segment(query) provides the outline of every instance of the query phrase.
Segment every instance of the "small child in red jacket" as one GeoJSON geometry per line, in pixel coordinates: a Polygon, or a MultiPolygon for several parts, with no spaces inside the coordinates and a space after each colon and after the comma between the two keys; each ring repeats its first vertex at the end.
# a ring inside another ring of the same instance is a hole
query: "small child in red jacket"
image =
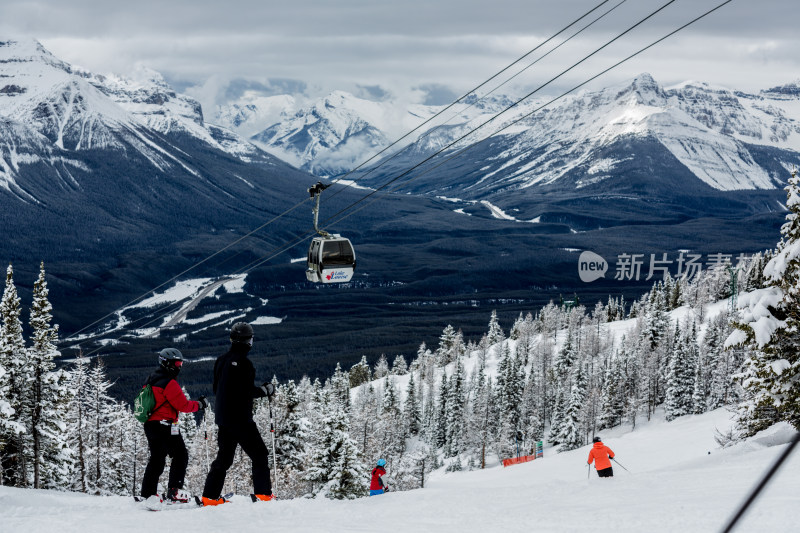
{"type": "Polygon", "coordinates": [[[376,466],[372,471],[370,487],[370,496],[378,495],[382,494],[388,490],[381,477],[386,474],[385,466],[386,464],[386,459],[379,459],[376,466]]]}

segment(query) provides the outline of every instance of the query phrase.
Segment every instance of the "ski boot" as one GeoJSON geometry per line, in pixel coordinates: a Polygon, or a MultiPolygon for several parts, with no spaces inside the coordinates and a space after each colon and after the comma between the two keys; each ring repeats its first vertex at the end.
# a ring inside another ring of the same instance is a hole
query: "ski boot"
{"type": "Polygon", "coordinates": [[[164,501],[169,504],[182,503],[189,503],[191,496],[188,492],[181,489],[175,488],[170,488],[164,498],[164,501]]]}
{"type": "Polygon", "coordinates": [[[162,505],[162,500],[161,496],[157,495],[152,495],[142,501],[142,505],[148,510],[157,511],[161,509],[162,505]]]}
{"type": "Polygon", "coordinates": [[[252,494],[250,495],[252,502],[267,501],[271,501],[275,499],[275,498],[274,494],[265,495],[263,494],[252,494]]]}
{"type": "Polygon", "coordinates": [[[195,501],[197,505],[205,507],[206,506],[216,506],[228,503],[228,499],[221,497],[218,499],[214,499],[208,498],[204,496],[203,497],[195,496],[195,501]]]}

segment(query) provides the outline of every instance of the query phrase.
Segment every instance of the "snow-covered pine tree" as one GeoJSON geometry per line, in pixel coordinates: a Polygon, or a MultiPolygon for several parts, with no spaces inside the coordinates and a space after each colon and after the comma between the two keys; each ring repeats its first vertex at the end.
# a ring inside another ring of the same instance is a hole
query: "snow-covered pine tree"
{"type": "Polygon", "coordinates": [[[587,380],[582,365],[580,365],[575,373],[575,378],[570,391],[569,401],[563,421],[559,438],[560,446],[558,451],[567,451],[579,448],[583,445],[584,437],[581,430],[581,413],[586,393],[587,380]]]}
{"type": "Polygon", "coordinates": [[[306,444],[308,437],[308,422],[302,415],[300,407],[300,400],[294,380],[289,380],[281,389],[283,393],[285,413],[282,424],[277,436],[281,452],[280,457],[282,468],[291,471],[299,473],[303,471],[306,452],[306,444]]]}
{"type": "Polygon", "coordinates": [[[31,378],[27,360],[28,356],[22,330],[20,301],[13,279],[13,267],[9,264],[3,297],[0,303],[0,316],[2,323],[0,330],[0,367],[5,371],[1,378],[9,406],[4,410],[6,418],[0,433],[0,461],[3,482],[8,485],[26,487],[29,483],[29,470],[26,462],[30,437],[26,432],[25,415],[30,412],[30,382],[31,378]]]}
{"type": "Polygon", "coordinates": [[[372,378],[376,380],[381,379],[388,375],[390,371],[388,363],[385,354],[381,354],[381,355],[378,361],[375,365],[372,378]]]}
{"type": "Polygon", "coordinates": [[[398,354],[394,359],[392,368],[391,373],[398,376],[404,375],[408,373],[408,366],[407,362],[405,358],[402,354],[398,354]]]}
{"type": "Polygon", "coordinates": [[[412,371],[409,376],[409,380],[406,391],[406,396],[404,406],[404,418],[407,426],[406,431],[409,436],[418,436],[422,428],[422,416],[418,392],[416,386],[415,375],[412,371]]]}
{"type": "Polygon", "coordinates": [[[393,378],[386,376],[383,384],[384,393],[376,432],[378,443],[377,454],[388,460],[401,455],[405,450],[405,425],[395,383],[393,378]]]}
{"type": "Polygon", "coordinates": [[[720,314],[712,320],[707,330],[704,340],[704,348],[709,366],[709,394],[707,404],[708,411],[733,403],[737,395],[734,390],[734,375],[741,361],[737,361],[737,355],[742,350],[734,348],[724,348],[724,342],[731,331],[731,318],[726,314],[720,314]]]}
{"type": "Polygon", "coordinates": [[[611,358],[608,362],[607,368],[602,390],[602,401],[600,419],[598,429],[602,430],[614,427],[621,424],[624,413],[624,389],[625,385],[621,370],[621,358],[618,351],[616,356],[611,358]]]}
{"type": "Polygon", "coordinates": [[[679,327],[676,325],[674,349],[670,361],[669,372],[666,379],[667,385],[665,405],[666,420],[670,421],[676,418],[693,412],[692,394],[694,389],[695,359],[695,352],[691,345],[694,341],[690,338],[690,333],[681,334],[679,327]]]}
{"type": "Polygon", "coordinates": [[[70,447],[74,450],[76,463],[70,488],[74,491],[83,492],[88,492],[88,478],[89,458],[88,433],[89,419],[87,415],[86,408],[88,393],[88,374],[90,362],[80,351],[75,360],[73,368],[69,371],[70,375],[69,387],[73,393],[71,404],[69,408],[68,431],[70,442],[70,447]]]}
{"type": "Polygon", "coordinates": [[[371,370],[367,361],[366,356],[362,356],[361,361],[352,366],[349,372],[350,387],[354,388],[371,380],[371,370]]]}
{"type": "Polygon", "coordinates": [[[331,379],[331,384],[333,391],[337,396],[338,400],[343,408],[349,412],[351,402],[350,397],[350,383],[349,374],[342,371],[341,365],[337,362],[337,364],[332,378],[331,379]]]}
{"type": "Polygon", "coordinates": [[[455,354],[458,349],[456,345],[457,343],[457,334],[453,326],[448,324],[440,335],[439,344],[436,352],[437,366],[444,366],[454,360],[455,354]]]}
{"type": "Polygon", "coordinates": [[[442,379],[436,399],[436,405],[435,426],[433,429],[433,443],[436,448],[443,448],[447,443],[447,413],[448,409],[447,400],[449,395],[448,390],[449,389],[447,376],[445,372],[442,372],[442,379]]]}
{"type": "Polygon", "coordinates": [[[487,339],[490,345],[494,345],[501,342],[505,340],[505,335],[501,327],[500,327],[497,315],[496,310],[493,310],[491,314],[490,321],[488,326],[487,339]]]}
{"type": "Polygon", "coordinates": [[[737,344],[746,345],[749,353],[740,376],[747,397],[739,407],[739,424],[745,434],[752,434],[777,419],[791,423],[795,429],[800,430],[800,178],[794,170],[787,186],[786,220],[781,229],[782,238],[774,255],[764,268],[764,277],[769,286],[766,290],[775,304],[768,308],[769,315],[760,317],[750,316],[750,320],[736,326],[745,332],[745,341],[736,343],[735,333],[728,340],[729,345],[737,344]]]}
{"type": "Polygon", "coordinates": [[[68,444],[67,426],[66,422],[71,394],[66,373],[55,369],[54,358],[61,354],[56,348],[58,333],[58,325],[51,325],[52,317],[43,262],[41,263],[39,276],[33,287],[33,299],[30,315],[31,337],[32,346],[28,350],[29,369],[31,374],[30,391],[30,410],[28,414],[28,431],[31,437],[33,482],[33,488],[66,488],[71,477],[73,465],[73,453],[68,444]]]}
{"type": "Polygon", "coordinates": [[[448,388],[446,422],[446,438],[445,455],[451,457],[459,455],[464,448],[464,434],[466,402],[466,383],[464,367],[460,356],[457,356],[453,373],[449,381],[448,388]]]}
{"type": "Polygon", "coordinates": [[[322,400],[322,423],[318,440],[313,449],[311,462],[304,479],[312,483],[314,495],[322,494],[331,499],[351,499],[366,496],[369,472],[359,456],[357,445],[349,435],[347,414],[335,396],[325,393],[322,400]]]}
{"type": "Polygon", "coordinates": [[[78,483],[87,487],[88,492],[100,495],[120,494],[124,489],[125,480],[120,478],[117,465],[122,462],[122,452],[115,444],[115,430],[118,425],[123,423],[124,412],[120,413],[120,405],[108,394],[108,389],[113,385],[107,378],[105,366],[101,358],[97,358],[87,373],[84,401],[84,412],[87,420],[85,441],[86,473],[87,478],[78,483]]]}
{"type": "Polygon", "coordinates": [[[14,420],[14,412],[8,400],[8,385],[5,379],[6,371],[0,364],[0,485],[4,485],[2,462],[1,461],[4,456],[4,452],[7,439],[11,436],[16,434],[15,428],[17,423],[14,420]]]}
{"type": "Polygon", "coordinates": [[[554,445],[560,444],[560,438],[565,418],[567,406],[567,394],[564,390],[561,382],[555,382],[554,402],[552,409],[551,421],[548,439],[554,445]]]}

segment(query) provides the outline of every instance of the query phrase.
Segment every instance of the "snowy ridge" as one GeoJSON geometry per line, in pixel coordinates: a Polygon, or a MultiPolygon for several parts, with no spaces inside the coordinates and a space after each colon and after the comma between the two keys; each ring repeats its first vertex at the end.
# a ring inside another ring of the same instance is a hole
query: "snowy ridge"
{"type": "MultiPolygon", "coordinates": [[[[34,40],[9,41],[0,41],[0,128],[4,129],[0,146],[0,185],[11,191],[14,187],[14,175],[19,172],[19,166],[42,162],[56,167],[52,154],[102,149],[124,152],[132,146],[161,171],[177,166],[196,176],[200,173],[179,159],[180,149],[159,139],[155,140],[153,135],[188,135],[206,144],[247,161],[266,160],[268,156],[232,132],[205,124],[199,103],[172,90],[158,72],[142,69],[135,74],[136,79],[99,75],[77,69],[56,58],[34,40]],[[20,153],[36,154],[37,158],[19,158],[20,153]]],[[[25,193],[18,188],[13,192],[24,201],[25,193]]]]}
{"type": "MultiPolygon", "coordinates": [[[[408,109],[399,109],[389,102],[375,102],[359,98],[343,91],[335,91],[329,95],[293,112],[292,105],[281,115],[280,120],[252,136],[251,140],[266,150],[292,164],[320,176],[333,176],[343,174],[365,159],[379,152],[402,134],[414,128],[433,113],[434,108],[426,106],[413,106],[408,109]]],[[[228,127],[236,127],[237,114],[232,122],[229,111],[225,111],[217,118],[228,127]]],[[[252,114],[266,114],[275,101],[268,100],[266,110],[252,103],[252,114]]],[[[235,104],[240,110],[241,104],[235,104]]]]}
{"type": "MultiPolygon", "coordinates": [[[[800,154],[800,94],[795,83],[762,91],[754,95],[697,82],[688,82],[664,89],[649,74],[642,74],[628,83],[566,97],[540,111],[533,113],[545,100],[538,98],[523,102],[453,149],[493,135],[501,149],[487,158],[494,163],[464,188],[490,194],[497,182],[519,189],[555,183],[576,170],[584,169],[585,177],[577,180],[576,188],[589,187],[613,175],[615,165],[629,157],[626,153],[614,158],[596,155],[626,136],[655,139],[700,180],[717,190],[775,189],[783,180],[750,153],[749,144],[800,154]],[[507,128],[510,123],[531,112],[532,116],[507,128]]],[[[442,107],[417,105],[391,112],[392,102],[373,103],[338,91],[308,107],[282,116],[280,121],[254,137],[267,150],[319,176],[331,176],[348,171],[397,137],[387,127],[385,117],[406,117],[394,123],[403,125],[407,132],[442,107]]],[[[514,101],[509,97],[493,95],[482,102],[474,95],[426,127],[404,154],[409,164],[441,148],[478,126],[514,101]]],[[[447,189],[426,191],[441,195],[447,189]]]]}

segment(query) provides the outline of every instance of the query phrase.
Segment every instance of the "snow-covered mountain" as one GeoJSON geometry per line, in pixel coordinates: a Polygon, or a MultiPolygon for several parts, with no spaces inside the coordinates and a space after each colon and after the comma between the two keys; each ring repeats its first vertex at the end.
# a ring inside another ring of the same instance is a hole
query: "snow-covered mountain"
{"type": "MultiPolygon", "coordinates": [[[[626,83],[566,97],[539,109],[548,99],[540,97],[521,103],[413,174],[414,181],[401,189],[408,192],[483,201],[505,192],[526,195],[543,190],[617,192],[650,185],[619,181],[647,159],[647,170],[658,177],[688,190],[722,191],[771,190],[782,187],[788,169],[800,162],[800,83],[793,83],[751,94],[697,82],[687,82],[674,87],[664,88],[646,73],[626,83]],[[485,141],[435,170],[429,170],[461,148],[486,137],[485,141]]],[[[371,103],[337,91],[309,107],[284,115],[282,120],[253,137],[271,151],[321,177],[345,173],[442,108],[418,105],[411,109],[393,109],[393,102],[371,103]],[[390,123],[388,127],[386,118],[402,117],[390,123]]],[[[415,143],[363,179],[364,185],[378,186],[464,135],[513,103],[512,97],[492,95],[483,100],[474,95],[425,126],[415,143]]]]}
{"type": "Polygon", "coordinates": [[[25,196],[14,180],[21,167],[41,161],[48,163],[74,159],[69,154],[90,150],[136,151],[160,170],[181,165],[190,173],[198,172],[163,145],[163,140],[155,139],[151,135],[186,136],[245,161],[275,162],[268,155],[230,132],[204,123],[202,111],[198,102],[171,89],[159,74],[151,71],[142,71],[138,80],[93,74],[73,67],[55,57],[40,44],[34,40],[12,41],[0,41],[0,118],[6,131],[0,151],[0,180],[6,189],[15,189],[18,195],[25,196]]]}
{"type": "Polygon", "coordinates": [[[236,102],[217,108],[213,121],[250,137],[251,141],[269,152],[302,169],[323,177],[337,176],[348,171],[368,157],[377,153],[387,146],[394,136],[412,129],[434,113],[437,108],[419,105],[404,109],[391,102],[377,102],[360,98],[343,91],[335,91],[328,95],[300,108],[294,98],[289,95],[256,98],[249,95],[236,102]]]}
{"type": "MultiPolygon", "coordinates": [[[[267,213],[282,212],[287,202],[306,197],[305,189],[314,179],[246,141],[231,130],[205,123],[199,103],[174,91],[157,72],[139,71],[133,79],[92,74],[60,61],[35,40],[0,40],[0,194],[2,198],[4,239],[0,243],[2,257],[34,257],[49,261],[83,261],[95,252],[101,261],[112,259],[116,253],[132,253],[170,244],[222,228],[251,227],[267,213]]],[[[94,261],[89,270],[103,267],[94,261]]]]}
{"type": "MultiPolygon", "coordinates": [[[[626,84],[567,97],[541,109],[542,100],[524,103],[504,117],[463,141],[444,154],[443,159],[461,147],[488,136],[487,140],[443,168],[417,179],[408,189],[429,194],[453,194],[451,189],[459,189],[464,198],[483,199],[503,189],[520,191],[545,186],[567,189],[595,188],[598,183],[616,178],[625,171],[624,162],[643,158],[644,154],[630,144],[653,140],[675,164],[689,171],[699,182],[719,191],[770,189],[778,187],[785,181],[784,170],[800,160],[800,98],[795,94],[797,84],[769,90],[753,95],[693,82],[666,89],[658,85],[651,76],[644,74],[626,84]],[[459,169],[457,180],[440,179],[447,173],[453,174],[457,164],[459,169]]],[[[485,117],[479,117],[460,127],[435,131],[425,141],[431,146],[446,146],[464,130],[476,127],[485,117]]],[[[434,152],[425,146],[406,156],[401,155],[366,182],[376,182],[419,158],[418,153],[434,152]]],[[[674,173],[674,169],[662,166],[651,170],[657,173],[674,173]]]]}
{"type": "Polygon", "coordinates": [[[211,121],[236,132],[243,137],[248,138],[264,130],[266,126],[285,120],[295,112],[297,105],[295,97],[290,95],[263,96],[247,93],[236,101],[216,106],[211,121]]]}

